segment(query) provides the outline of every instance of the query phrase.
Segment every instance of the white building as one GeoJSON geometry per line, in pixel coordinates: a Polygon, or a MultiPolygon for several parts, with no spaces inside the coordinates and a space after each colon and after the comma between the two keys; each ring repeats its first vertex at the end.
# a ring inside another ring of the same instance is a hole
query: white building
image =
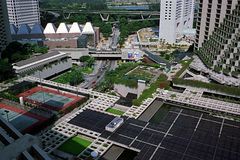
{"type": "Polygon", "coordinates": [[[7,15],[6,2],[5,0],[1,0],[0,3],[0,16],[1,14],[0,19],[0,54],[1,52],[6,46],[10,40],[11,39],[9,26],[8,16],[7,15]]]}
{"type": "Polygon", "coordinates": [[[21,25],[26,24],[30,26],[31,28],[35,23],[40,24],[40,17],[39,4],[39,0],[5,0],[7,1],[7,5],[9,20],[10,24],[14,24],[18,29],[20,26],[21,25]]]}
{"type": "Polygon", "coordinates": [[[177,38],[182,36],[185,29],[192,29],[193,25],[194,11],[194,0],[161,0],[160,5],[160,14],[159,39],[160,41],[164,41],[171,44],[176,43],[177,38]]]}
{"type": "Polygon", "coordinates": [[[61,53],[57,51],[50,51],[49,53],[43,54],[39,56],[33,57],[29,59],[18,62],[13,64],[13,68],[18,76],[25,76],[27,75],[39,78],[47,78],[55,75],[70,69],[72,68],[72,61],[70,56],[66,53],[61,53]]]}

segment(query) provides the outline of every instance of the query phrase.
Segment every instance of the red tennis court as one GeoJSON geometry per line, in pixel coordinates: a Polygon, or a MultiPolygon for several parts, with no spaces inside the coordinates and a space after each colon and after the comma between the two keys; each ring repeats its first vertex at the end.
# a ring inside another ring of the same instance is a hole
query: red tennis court
{"type": "Polygon", "coordinates": [[[17,129],[22,132],[29,132],[36,128],[43,123],[49,119],[43,117],[26,111],[22,109],[11,106],[1,103],[0,104],[0,114],[3,118],[9,122],[17,129]]]}
{"type": "Polygon", "coordinates": [[[67,92],[59,91],[61,90],[52,89],[44,87],[35,87],[18,95],[18,97],[23,97],[24,101],[25,101],[38,106],[40,107],[44,107],[51,110],[58,111],[64,110],[69,107],[75,104],[83,98],[67,92]]]}

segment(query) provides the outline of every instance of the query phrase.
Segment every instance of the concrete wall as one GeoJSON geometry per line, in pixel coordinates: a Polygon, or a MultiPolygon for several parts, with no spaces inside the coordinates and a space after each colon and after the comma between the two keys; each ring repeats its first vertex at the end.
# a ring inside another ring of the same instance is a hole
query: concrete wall
{"type": "Polygon", "coordinates": [[[138,92],[137,88],[131,88],[124,85],[118,84],[114,84],[114,91],[115,91],[121,95],[121,96],[126,97],[128,93],[130,93],[137,94],[138,92]]]}
{"type": "Polygon", "coordinates": [[[76,39],[68,39],[66,40],[61,40],[57,41],[56,39],[56,41],[52,40],[49,40],[43,41],[43,44],[47,46],[51,49],[58,48],[67,48],[65,47],[72,48],[77,48],[78,46],[78,40],[76,39]]]}
{"type": "Polygon", "coordinates": [[[137,95],[138,98],[147,87],[146,86],[145,81],[143,81],[139,80],[138,83],[138,87],[136,88],[131,88],[121,84],[114,84],[114,91],[115,91],[121,95],[121,96],[126,97],[128,93],[132,93],[137,95]]]}

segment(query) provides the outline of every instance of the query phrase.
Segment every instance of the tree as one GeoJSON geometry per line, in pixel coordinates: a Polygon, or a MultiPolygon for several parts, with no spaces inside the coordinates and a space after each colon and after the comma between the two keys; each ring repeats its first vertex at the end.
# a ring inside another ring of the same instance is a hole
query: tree
{"type": "Polygon", "coordinates": [[[6,47],[6,49],[2,51],[2,55],[0,56],[4,59],[7,58],[10,64],[12,61],[12,55],[17,52],[22,52],[23,48],[23,45],[20,43],[16,41],[15,41],[11,43],[6,47]]]}
{"type": "Polygon", "coordinates": [[[14,76],[13,69],[11,64],[9,64],[7,59],[0,59],[0,81],[7,80],[5,79],[12,78],[14,76]]]}

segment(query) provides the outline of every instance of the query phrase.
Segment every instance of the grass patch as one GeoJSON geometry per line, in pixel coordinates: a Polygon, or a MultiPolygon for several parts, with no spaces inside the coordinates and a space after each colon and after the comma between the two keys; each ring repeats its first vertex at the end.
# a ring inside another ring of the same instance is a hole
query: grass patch
{"type": "Polygon", "coordinates": [[[116,115],[120,115],[120,116],[124,114],[124,112],[120,110],[112,108],[108,108],[107,110],[106,108],[106,112],[108,112],[116,115]]]}
{"type": "Polygon", "coordinates": [[[89,146],[92,142],[83,138],[79,136],[76,136],[71,138],[65,142],[58,148],[59,150],[70,154],[77,155],[79,154],[89,146]]]}

